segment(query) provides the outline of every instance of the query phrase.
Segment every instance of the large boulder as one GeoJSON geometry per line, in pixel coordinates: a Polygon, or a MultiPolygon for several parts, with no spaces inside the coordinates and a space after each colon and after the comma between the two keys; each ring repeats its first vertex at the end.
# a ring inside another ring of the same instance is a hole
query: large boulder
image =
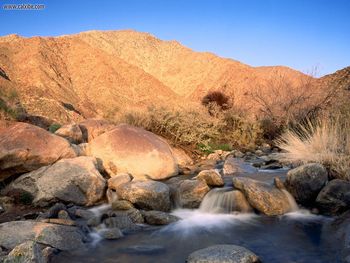
{"type": "Polygon", "coordinates": [[[178,184],[179,185],[176,192],[175,197],[177,199],[177,203],[180,207],[187,208],[198,208],[206,194],[210,191],[210,189],[204,180],[185,180],[178,184]]]}
{"type": "Polygon", "coordinates": [[[242,191],[249,203],[252,207],[265,214],[270,216],[275,215],[281,215],[290,211],[293,209],[292,205],[289,200],[288,195],[285,191],[277,188],[273,185],[267,183],[261,182],[249,178],[237,177],[233,179],[233,184],[236,189],[242,191]]]}
{"type": "Polygon", "coordinates": [[[28,220],[26,221],[13,221],[0,224],[0,247],[8,249],[12,249],[17,246],[27,241],[36,241],[43,244],[62,250],[68,250],[83,247],[83,243],[86,238],[84,234],[77,228],[72,226],[66,226],[62,225],[39,222],[28,220]]]}
{"type": "Polygon", "coordinates": [[[12,175],[19,174],[32,171],[44,166],[54,163],[59,159],[76,157],[76,153],[68,141],[41,128],[28,124],[18,122],[5,129],[1,129],[0,134],[0,181],[4,180],[12,175]]]}
{"type": "Polygon", "coordinates": [[[61,160],[50,166],[43,167],[35,171],[22,175],[10,184],[6,191],[9,196],[13,192],[17,192],[19,191],[30,195],[33,199],[33,204],[39,206],[45,206],[60,201],[69,203],[70,202],[80,205],[93,205],[103,197],[106,185],[106,181],[99,172],[98,168],[98,164],[95,158],[82,156],[82,157],[61,160]]]}
{"type": "Polygon", "coordinates": [[[308,206],[313,205],[314,202],[317,196],[320,191],[325,185],[328,179],[328,173],[326,169],[323,165],[316,163],[312,163],[303,165],[291,170],[287,173],[287,177],[285,183],[287,189],[293,196],[297,202],[303,205],[308,206]]]}
{"type": "Polygon", "coordinates": [[[101,159],[106,170],[112,178],[116,173],[130,173],[136,178],[148,178],[156,180],[166,179],[175,175],[178,173],[178,167],[170,147],[166,141],[154,134],[143,129],[123,124],[118,126],[114,129],[101,135],[92,141],[90,143],[90,154],[101,159]]]}
{"type": "Polygon", "coordinates": [[[208,186],[223,186],[224,184],[223,178],[219,172],[213,169],[209,170],[204,170],[199,173],[195,178],[195,179],[200,180],[204,180],[208,186]]]}
{"type": "Polygon", "coordinates": [[[66,139],[70,142],[75,144],[79,144],[83,142],[83,134],[78,124],[68,124],[59,128],[55,133],[57,135],[62,137],[66,139]]]}
{"type": "Polygon", "coordinates": [[[170,192],[169,188],[166,184],[159,182],[149,180],[147,181],[134,181],[120,185],[116,190],[117,195],[119,199],[130,201],[135,207],[146,210],[170,211],[170,192]]]}
{"type": "Polygon", "coordinates": [[[252,252],[246,248],[234,245],[227,245],[221,244],[223,245],[216,245],[212,246],[202,249],[196,251],[190,254],[187,260],[187,263],[256,263],[260,262],[259,258],[252,252]]]}
{"type": "Polygon", "coordinates": [[[350,209],[350,182],[338,179],[336,179],[331,181],[321,190],[316,199],[316,205],[321,213],[328,215],[338,215],[350,209]]]}
{"type": "Polygon", "coordinates": [[[111,130],[115,128],[115,125],[105,120],[101,119],[88,119],[79,123],[79,126],[82,132],[83,140],[83,141],[88,142],[92,141],[95,138],[106,132],[111,130]]]}

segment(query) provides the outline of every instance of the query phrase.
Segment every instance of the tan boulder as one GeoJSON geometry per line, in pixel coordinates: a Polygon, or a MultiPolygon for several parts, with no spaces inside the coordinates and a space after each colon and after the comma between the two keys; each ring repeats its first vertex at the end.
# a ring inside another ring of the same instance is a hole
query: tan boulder
{"type": "Polygon", "coordinates": [[[76,158],[60,160],[51,166],[46,166],[26,174],[22,175],[10,184],[6,190],[8,195],[11,195],[11,193],[20,191],[32,197],[34,205],[41,206],[46,206],[52,203],[61,201],[66,202],[71,202],[80,205],[92,205],[98,201],[104,196],[106,185],[106,181],[99,172],[97,160],[92,157],[81,156],[76,158]]]}
{"type": "Polygon", "coordinates": [[[143,129],[123,124],[118,126],[114,129],[101,135],[90,142],[90,154],[102,160],[104,168],[109,174],[112,177],[119,173],[130,173],[136,178],[148,178],[156,180],[166,179],[175,175],[178,173],[178,167],[170,147],[166,141],[154,134],[143,129]]]}
{"type": "Polygon", "coordinates": [[[249,203],[252,207],[265,214],[270,216],[275,215],[281,215],[291,211],[294,209],[293,205],[289,199],[288,193],[286,193],[286,190],[280,189],[273,185],[248,178],[241,177],[233,178],[233,186],[244,194],[249,203]]]}
{"type": "Polygon", "coordinates": [[[59,128],[55,133],[57,135],[62,137],[66,139],[70,142],[75,144],[79,144],[83,142],[83,134],[78,124],[68,124],[59,128]]]}
{"type": "Polygon", "coordinates": [[[76,153],[68,141],[41,128],[25,123],[17,122],[7,128],[0,130],[0,181],[1,181],[13,175],[33,171],[43,166],[51,164],[63,158],[71,158],[76,157],[76,153]]]}
{"type": "Polygon", "coordinates": [[[83,141],[88,142],[89,142],[102,134],[115,128],[115,125],[105,120],[101,119],[88,119],[79,123],[79,126],[82,132],[83,137],[83,141]]]}
{"type": "Polygon", "coordinates": [[[222,186],[224,185],[224,181],[222,177],[219,172],[214,169],[210,169],[212,170],[204,170],[199,173],[195,178],[195,179],[200,180],[204,180],[208,186],[222,186]]]}

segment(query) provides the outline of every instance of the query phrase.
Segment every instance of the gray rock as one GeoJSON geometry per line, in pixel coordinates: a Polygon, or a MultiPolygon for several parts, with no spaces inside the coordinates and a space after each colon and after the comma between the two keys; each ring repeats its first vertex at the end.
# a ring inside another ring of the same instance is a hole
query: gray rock
{"type": "Polygon", "coordinates": [[[145,222],[151,225],[166,225],[175,222],[179,220],[179,218],[171,214],[160,211],[143,211],[141,212],[145,220],[145,222]]]}
{"type": "Polygon", "coordinates": [[[241,190],[247,199],[250,205],[259,211],[267,215],[281,215],[287,212],[291,211],[292,207],[289,201],[288,197],[284,191],[279,189],[272,185],[254,180],[249,178],[237,177],[233,179],[233,184],[235,188],[241,190]]]}
{"type": "Polygon", "coordinates": [[[194,179],[200,180],[204,180],[208,186],[223,186],[224,184],[224,182],[222,176],[216,170],[212,169],[210,170],[204,170],[199,173],[194,179]]]}
{"type": "Polygon", "coordinates": [[[309,163],[311,164],[306,164],[291,170],[287,173],[287,177],[285,183],[287,189],[293,196],[297,202],[303,205],[308,206],[313,205],[314,201],[321,190],[325,185],[328,179],[328,175],[327,171],[323,165],[316,163],[309,163]]]}
{"type": "Polygon", "coordinates": [[[232,176],[237,174],[237,173],[241,172],[241,170],[237,163],[237,161],[234,157],[230,155],[226,159],[223,166],[223,172],[224,176],[232,176]]]}
{"type": "Polygon", "coordinates": [[[50,224],[50,225],[46,227],[35,236],[35,241],[64,251],[67,250],[72,250],[85,247],[83,242],[85,238],[82,232],[75,227],[71,226],[59,225],[50,224]]]}
{"type": "Polygon", "coordinates": [[[350,209],[350,182],[338,179],[336,179],[331,181],[321,190],[316,199],[316,205],[321,213],[328,215],[338,215],[350,209]]]}
{"type": "Polygon", "coordinates": [[[7,249],[12,249],[17,246],[27,241],[33,241],[53,247],[62,250],[69,250],[78,248],[83,246],[83,241],[85,238],[84,234],[75,227],[39,222],[28,220],[26,221],[16,221],[8,222],[0,224],[0,246],[1,246],[7,249]]]}
{"type": "Polygon", "coordinates": [[[36,241],[27,241],[15,247],[4,260],[4,263],[22,263],[20,262],[27,263],[45,263],[49,262],[51,254],[54,252],[54,249],[47,247],[44,246],[35,242],[36,241]]]}
{"type": "Polygon", "coordinates": [[[176,189],[176,196],[178,204],[182,207],[187,208],[198,208],[204,197],[210,190],[208,186],[205,181],[200,180],[183,180],[179,185],[178,189],[176,189]]]}
{"type": "Polygon", "coordinates": [[[123,235],[122,231],[118,228],[105,228],[100,230],[99,229],[98,233],[103,239],[112,240],[118,239],[122,237],[123,237],[123,235]]]}
{"type": "Polygon", "coordinates": [[[170,211],[170,192],[169,187],[165,184],[160,182],[154,181],[133,181],[122,185],[116,189],[117,194],[119,198],[130,201],[135,207],[146,210],[170,211]]]}
{"type": "Polygon", "coordinates": [[[246,248],[234,245],[214,245],[194,252],[190,254],[187,260],[187,263],[256,263],[260,262],[259,258],[252,252],[246,248]]]}
{"type": "Polygon", "coordinates": [[[25,193],[29,193],[33,198],[33,204],[39,206],[45,206],[59,201],[70,202],[80,205],[93,205],[103,197],[106,184],[105,180],[99,172],[96,159],[92,157],[78,157],[71,159],[64,159],[57,162],[51,166],[47,166],[21,176],[11,183],[7,190],[10,194],[13,190],[21,191],[25,193]]]}
{"type": "Polygon", "coordinates": [[[116,215],[112,217],[107,218],[102,222],[109,228],[118,228],[124,230],[133,230],[138,229],[138,227],[131,219],[127,214],[116,214],[116,215]]]}

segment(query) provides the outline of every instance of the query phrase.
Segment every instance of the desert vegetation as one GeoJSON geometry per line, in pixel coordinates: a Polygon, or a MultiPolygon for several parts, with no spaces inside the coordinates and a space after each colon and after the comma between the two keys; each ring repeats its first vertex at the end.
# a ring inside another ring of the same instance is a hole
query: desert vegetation
{"type": "Polygon", "coordinates": [[[284,151],[281,155],[282,156],[282,160],[293,163],[308,163],[312,162],[321,163],[327,167],[335,178],[350,180],[350,124],[349,120],[340,115],[337,117],[325,117],[321,119],[312,121],[308,120],[305,124],[289,130],[282,135],[277,141],[278,146],[284,151]]]}
{"type": "Polygon", "coordinates": [[[261,131],[258,122],[247,121],[245,117],[231,110],[222,111],[222,107],[211,104],[209,112],[207,107],[198,105],[196,106],[180,106],[175,108],[165,107],[150,107],[146,110],[136,110],[121,112],[114,118],[114,122],[126,123],[147,129],[168,139],[175,145],[188,146],[209,153],[214,150],[219,149],[230,149],[234,147],[249,149],[260,143],[261,135],[261,131]]]}

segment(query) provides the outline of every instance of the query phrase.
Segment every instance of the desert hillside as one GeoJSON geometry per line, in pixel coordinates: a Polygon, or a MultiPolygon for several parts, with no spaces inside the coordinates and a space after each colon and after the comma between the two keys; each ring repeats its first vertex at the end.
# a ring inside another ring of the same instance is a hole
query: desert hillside
{"type": "MultiPolygon", "coordinates": [[[[310,77],[287,67],[252,67],[231,59],[222,58],[210,53],[196,52],[175,41],[162,41],[149,34],[130,31],[91,31],[78,34],[56,37],[38,37],[26,38],[15,35],[0,37],[0,83],[2,90],[9,90],[16,102],[15,104],[31,116],[40,116],[62,123],[98,116],[108,118],[124,108],[141,108],[152,105],[165,106],[199,102],[208,91],[221,90],[231,96],[237,107],[252,107],[254,103],[249,95],[263,86],[274,76],[282,76],[293,84],[310,77]]],[[[4,103],[11,104],[6,96],[1,96],[4,103]]]]}

